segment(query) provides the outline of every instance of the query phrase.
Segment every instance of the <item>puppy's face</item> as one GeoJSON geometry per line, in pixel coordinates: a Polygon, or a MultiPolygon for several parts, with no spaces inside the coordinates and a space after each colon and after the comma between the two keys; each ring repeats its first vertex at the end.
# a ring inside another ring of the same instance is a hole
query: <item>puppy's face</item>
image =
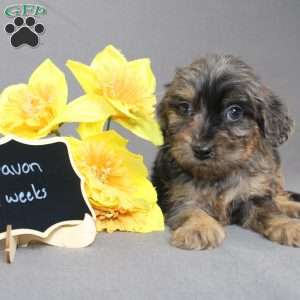
{"type": "Polygon", "coordinates": [[[196,175],[200,172],[211,176],[225,174],[231,169],[241,165],[269,147],[276,147],[287,139],[292,127],[292,121],[287,115],[284,106],[272,92],[265,87],[254,74],[251,68],[241,61],[231,56],[218,56],[214,55],[198,60],[191,65],[178,71],[173,81],[169,86],[165,96],[158,108],[158,114],[166,142],[171,148],[171,153],[180,165],[196,175]]]}

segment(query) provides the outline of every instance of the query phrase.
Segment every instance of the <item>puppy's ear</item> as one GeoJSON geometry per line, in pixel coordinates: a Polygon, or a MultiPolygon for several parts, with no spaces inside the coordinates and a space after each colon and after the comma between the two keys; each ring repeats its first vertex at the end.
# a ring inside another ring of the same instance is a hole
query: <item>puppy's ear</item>
{"type": "Polygon", "coordinates": [[[283,104],[281,100],[268,89],[264,89],[262,103],[261,102],[262,116],[262,127],[265,138],[269,141],[272,146],[277,147],[285,142],[289,137],[293,130],[294,126],[294,122],[288,114],[287,107],[283,104]]]}
{"type": "MultiPolygon", "coordinates": [[[[167,129],[168,125],[168,117],[167,113],[168,107],[166,99],[166,94],[157,105],[156,108],[156,112],[158,121],[160,125],[161,130],[163,134],[164,138],[166,138],[167,129]]],[[[165,88],[167,89],[169,88],[171,84],[169,83],[170,84],[165,84],[165,88]]]]}
{"type": "Polygon", "coordinates": [[[166,135],[168,122],[167,115],[167,111],[165,99],[164,97],[157,105],[156,110],[157,118],[162,132],[165,139],[166,135]]]}

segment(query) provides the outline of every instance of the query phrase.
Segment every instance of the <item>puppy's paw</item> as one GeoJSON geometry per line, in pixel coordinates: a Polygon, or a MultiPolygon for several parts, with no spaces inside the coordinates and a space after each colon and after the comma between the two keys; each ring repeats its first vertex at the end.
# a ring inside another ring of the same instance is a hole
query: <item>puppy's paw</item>
{"type": "Polygon", "coordinates": [[[300,221],[292,219],[284,223],[276,225],[277,226],[272,226],[266,231],[265,236],[269,239],[275,242],[277,242],[283,245],[298,247],[300,247],[300,221]]]}
{"type": "Polygon", "coordinates": [[[300,218],[300,194],[289,192],[287,192],[283,194],[277,195],[275,199],[277,206],[282,213],[290,217],[295,218],[300,218]]]}
{"type": "Polygon", "coordinates": [[[225,232],[222,226],[216,222],[215,223],[205,224],[200,224],[196,226],[184,225],[173,231],[170,242],[172,246],[184,249],[191,250],[196,249],[194,250],[199,250],[210,249],[215,248],[221,245],[225,238],[225,232]]]}

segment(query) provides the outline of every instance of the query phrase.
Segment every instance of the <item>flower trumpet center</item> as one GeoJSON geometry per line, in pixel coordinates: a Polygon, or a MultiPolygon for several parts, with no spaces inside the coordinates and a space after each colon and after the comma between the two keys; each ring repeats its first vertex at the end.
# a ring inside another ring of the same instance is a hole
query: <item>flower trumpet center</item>
{"type": "Polygon", "coordinates": [[[149,114],[153,112],[154,109],[151,104],[149,108],[148,101],[142,101],[145,97],[143,90],[143,87],[139,80],[130,74],[126,74],[126,71],[122,70],[118,70],[120,71],[105,82],[101,82],[101,89],[106,99],[110,99],[112,103],[118,102],[122,106],[127,108],[130,113],[134,113],[145,112],[149,114]]]}
{"type": "Polygon", "coordinates": [[[118,219],[120,215],[123,215],[127,213],[125,211],[121,209],[117,210],[103,210],[95,209],[96,216],[98,220],[114,220],[118,219]]]}
{"type": "Polygon", "coordinates": [[[40,102],[38,98],[34,96],[26,100],[22,106],[23,112],[27,117],[31,117],[39,113],[43,112],[45,108],[45,104],[40,102]]]}
{"type": "Polygon", "coordinates": [[[47,125],[55,116],[53,109],[51,105],[51,101],[46,101],[46,99],[42,99],[39,97],[28,93],[25,98],[20,105],[21,112],[23,116],[23,119],[30,127],[41,128],[47,125]]]}
{"type": "Polygon", "coordinates": [[[110,175],[112,174],[112,169],[111,167],[107,167],[101,168],[101,169],[95,166],[93,166],[92,169],[92,171],[97,178],[104,184],[107,183],[108,180],[110,175]]]}
{"type": "Polygon", "coordinates": [[[119,216],[119,212],[117,211],[103,211],[97,210],[96,215],[99,220],[113,219],[117,219],[119,216]]]}

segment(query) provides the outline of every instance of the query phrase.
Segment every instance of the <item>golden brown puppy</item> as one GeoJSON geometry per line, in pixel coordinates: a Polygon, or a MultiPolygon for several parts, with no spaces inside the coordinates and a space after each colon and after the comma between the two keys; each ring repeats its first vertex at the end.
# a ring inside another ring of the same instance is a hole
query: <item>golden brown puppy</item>
{"type": "Polygon", "coordinates": [[[164,136],[164,144],[159,151],[154,166],[152,178],[158,192],[159,203],[165,214],[167,223],[172,230],[171,245],[186,249],[204,249],[218,247],[225,238],[224,225],[236,224],[259,233],[271,240],[286,245],[300,247],[300,219],[300,195],[284,191],[280,167],[280,160],[277,147],[287,140],[293,126],[293,122],[288,115],[285,107],[278,98],[263,84],[250,67],[240,60],[232,56],[211,55],[196,61],[190,65],[177,71],[174,79],[167,87],[166,93],[158,107],[158,116],[164,136]]]}

